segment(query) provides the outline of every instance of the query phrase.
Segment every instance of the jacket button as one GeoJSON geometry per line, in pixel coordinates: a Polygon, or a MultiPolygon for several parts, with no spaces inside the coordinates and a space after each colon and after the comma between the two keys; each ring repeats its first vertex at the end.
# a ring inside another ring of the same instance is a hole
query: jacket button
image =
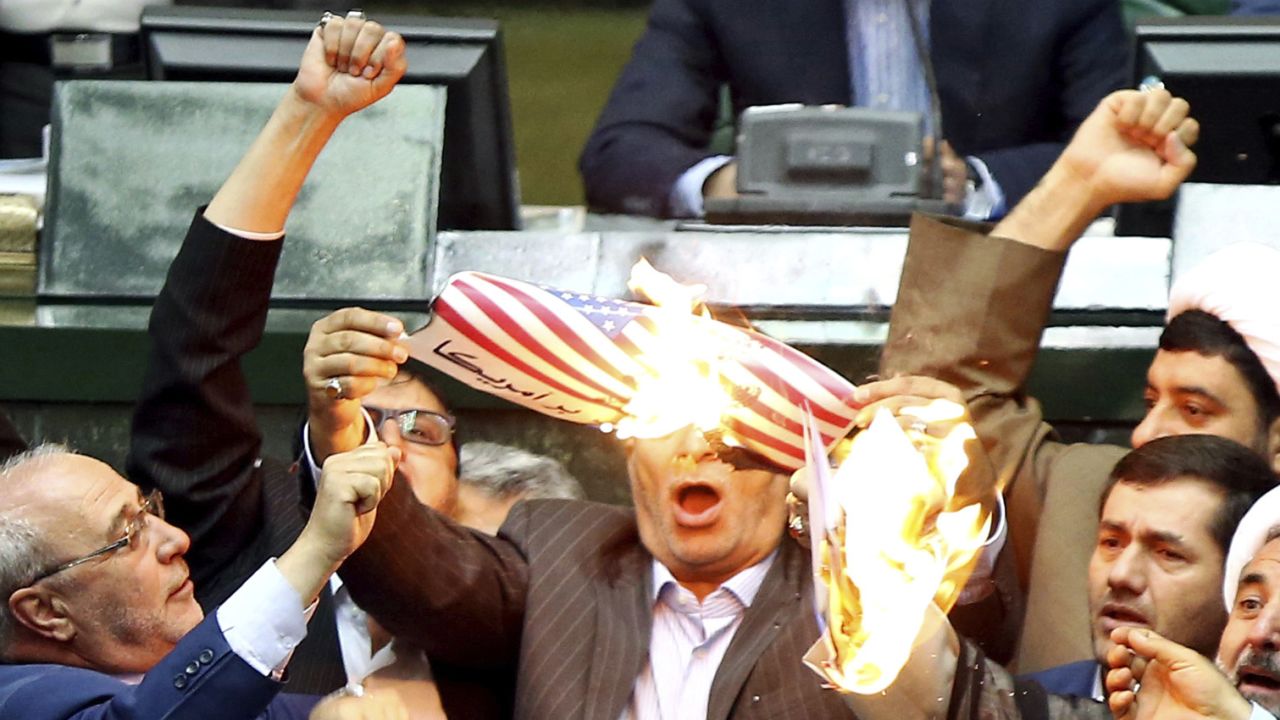
{"type": "Polygon", "coordinates": [[[181,690],[185,688],[188,683],[188,679],[186,675],[179,675],[174,678],[173,682],[173,686],[177,689],[181,690]]]}
{"type": "Polygon", "coordinates": [[[760,695],[753,695],[751,699],[752,704],[753,703],[758,703],[762,700],[760,695]]]}
{"type": "Polygon", "coordinates": [[[190,662],[184,669],[185,673],[190,676],[194,676],[200,671],[200,667],[199,663],[195,662],[190,662]]]}
{"type": "Polygon", "coordinates": [[[202,664],[207,665],[211,663],[214,657],[214,652],[210,649],[205,648],[198,656],[198,661],[202,664]]]}

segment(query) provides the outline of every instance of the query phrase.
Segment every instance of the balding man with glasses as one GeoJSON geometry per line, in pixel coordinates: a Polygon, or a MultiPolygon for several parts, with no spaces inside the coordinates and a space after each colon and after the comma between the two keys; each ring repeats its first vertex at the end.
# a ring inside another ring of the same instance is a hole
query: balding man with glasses
{"type": "Polygon", "coordinates": [[[19,454],[0,465],[0,590],[7,602],[0,619],[0,717],[34,720],[142,719],[172,717],[241,720],[292,718],[393,718],[405,711],[399,697],[389,693],[361,699],[279,695],[283,673],[294,649],[307,632],[307,613],[330,575],[364,541],[373,525],[375,507],[390,484],[398,451],[377,443],[334,458],[326,467],[310,521],[294,543],[277,558],[269,559],[225,602],[206,618],[196,600],[185,557],[191,543],[187,535],[166,521],[160,492],[145,493],[101,462],[49,444],[19,454]]]}

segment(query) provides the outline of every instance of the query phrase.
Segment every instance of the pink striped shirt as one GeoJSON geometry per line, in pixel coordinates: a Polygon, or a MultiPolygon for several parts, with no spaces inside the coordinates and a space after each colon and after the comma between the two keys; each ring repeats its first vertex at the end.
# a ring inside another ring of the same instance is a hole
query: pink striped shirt
{"type": "Polygon", "coordinates": [[[700,602],[694,594],[679,584],[667,568],[655,559],[653,563],[653,620],[648,661],[635,682],[630,705],[623,714],[622,720],[705,720],[712,683],[723,657],[777,554],[776,550],[764,560],[739,572],[700,602]]]}

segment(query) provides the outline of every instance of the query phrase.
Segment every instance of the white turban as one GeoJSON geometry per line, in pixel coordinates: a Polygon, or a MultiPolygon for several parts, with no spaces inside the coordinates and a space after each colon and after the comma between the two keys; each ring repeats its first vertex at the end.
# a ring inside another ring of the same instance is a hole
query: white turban
{"type": "Polygon", "coordinates": [[[1280,486],[1267,492],[1249,509],[1239,524],[1232,538],[1226,559],[1223,583],[1223,594],[1226,608],[1229,614],[1234,604],[1240,578],[1244,568],[1264,546],[1272,529],[1280,526],[1280,486]]]}
{"type": "Polygon", "coordinates": [[[1170,293],[1168,315],[1170,319],[1187,310],[1202,310],[1225,322],[1242,336],[1247,346],[1254,352],[1273,381],[1280,389],[1280,250],[1254,243],[1237,243],[1218,250],[1184,273],[1176,280],[1170,293]]]}

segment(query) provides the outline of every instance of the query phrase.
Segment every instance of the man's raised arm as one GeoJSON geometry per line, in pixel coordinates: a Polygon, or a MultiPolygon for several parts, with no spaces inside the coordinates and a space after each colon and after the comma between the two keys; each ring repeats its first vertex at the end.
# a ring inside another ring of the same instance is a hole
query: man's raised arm
{"type": "Polygon", "coordinates": [[[244,552],[261,534],[263,494],[257,464],[261,441],[240,359],[261,340],[286,218],[306,175],[338,124],[346,117],[386,95],[406,71],[401,37],[355,15],[347,18],[331,17],[315,30],[304,53],[298,75],[251,147],[204,212],[196,217],[153,308],[149,328],[152,343],[141,395],[134,414],[128,470],[133,481],[164,491],[174,522],[190,534],[194,543],[189,559],[202,603],[208,606],[225,598],[241,579],[221,571],[237,562],[249,571],[280,547],[262,548],[260,553],[244,552]]]}

